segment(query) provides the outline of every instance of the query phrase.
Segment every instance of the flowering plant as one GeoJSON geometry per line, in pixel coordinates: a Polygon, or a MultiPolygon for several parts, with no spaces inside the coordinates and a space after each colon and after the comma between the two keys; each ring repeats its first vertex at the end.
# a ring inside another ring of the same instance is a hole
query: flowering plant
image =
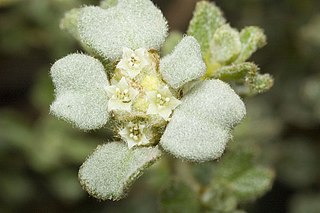
{"type": "Polygon", "coordinates": [[[82,185],[92,196],[103,200],[107,199],[118,200],[125,195],[129,186],[142,174],[143,170],[154,163],[165,151],[182,160],[201,162],[217,159],[222,155],[231,136],[231,130],[242,120],[246,113],[245,106],[241,99],[231,87],[220,79],[233,83],[237,81],[248,83],[250,91],[262,91],[269,87],[270,78],[258,74],[256,65],[244,61],[263,43],[264,35],[258,28],[245,29],[244,36],[226,24],[219,9],[207,2],[201,2],[190,25],[188,36],[183,37],[179,43],[170,54],[160,59],[160,50],[168,34],[167,23],[160,10],[149,0],[106,0],[101,3],[100,7],[89,6],[73,10],[66,15],[61,26],[66,29],[79,40],[90,55],[79,53],[71,54],[55,62],[51,69],[51,74],[55,87],[56,97],[50,108],[52,114],[67,121],[84,130],[92,130],[105,126],[108,121],[112,121],[114,133],[121,140],[100,145],[83,164],[79,172],[79,178],[82,185]],[[202,31],[203,25],[207,25],[208,32],[202,31]]]}

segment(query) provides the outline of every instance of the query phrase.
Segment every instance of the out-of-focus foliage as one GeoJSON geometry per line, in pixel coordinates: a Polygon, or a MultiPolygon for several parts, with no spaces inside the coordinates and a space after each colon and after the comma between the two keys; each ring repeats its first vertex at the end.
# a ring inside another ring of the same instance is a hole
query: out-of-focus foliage
{"type": "Polygon", "coordinates": [[[319,33],[320,29],[320,14],[317,14],[313,16],[306,25],[302,27],[300,31],[301,35],[305,42],[306,42],[312,45],[317,45],[319,48],[320,42],[320,37],[319,33]]]}
{"type": "Polygon", "coordinates": [[[320,198],[320,194],[314,194],[316,195],[308,194],[302,194],[294,197],[293,198],[290,203],[290,207],[291,213],[306,213],[304,212],[312,213],[316,213],[320,212],[320,201],[319,203],[320,198]]]}
{"type": "MultiPolygon", "coordinates": [[[[20,87],[19,80],[26,76],[25,81],[31,79],[28,73],[36,77],[32,89],[27,92],[29,99],[22,107],[11,108],[5,107],[0,109],[0,187],[2,191],[0,198],[0,212],[8,212],[27,211],[28,206],[38,209],[48,208],[42,205],[53,205],[51,203],[61,203],[62,208],[69,208],[77,202],[84,200],[86,196],[77,181],[77,169],[80,164],[98,143],[96,138],[83,134],[48,114],[48,107],[52,100],[53,88],[48,73],[48,67],[43,67],[42,63],[49,63],[57,56],[68,53],[75,44],[70,37],[59,30],[59,20],[67,9],[85,2],[54,0],[47,1],[39,0],[32,0],[28,1],[0,1],[1,13],[0,31],[1,81],[1,94],[8,96],[16,94],[5,91],[15,90],[20,87]],[[48,200],[48,196],[53,198],[54,202],[48,200]],[[15,60],[14,64],[11,63],[13,56],[15,60]]],[[[53,211],[58,207],[47,207],[53,211]]],[[[7,101],[1,98],[1,104],[7,101]]]]}
{"type": "Polygon", "coordinates": [[[0,7],[9,6],[7,5],[13,4],[19,1],[22,1],[20,0],[0,0],[0,7]]]}
{"type": "Polygon", "coordinates": [[[319,138],[319,85],[320,62],[317,58],[320,52],[319,43],[320,24],[319,19],[319,2],[310,0],[304,1],[285,1],[279,2],[269,1],[244,1],[217,1],[227,12],[231,17],[235,18],[238,26],[242,26],[250,23],[263,27],[268,38],[268,44],[261,56],[258,54],[257,60],[263,69],[272,72],[276,80],[275,86],[268,95],[254,99],[247,103],[249,113],[247,122],[241,127],[248,125],[245,131],[240,128],[236,131],[242,134],[234,136],[236,141],[254,141],[259,142],[264,163],[275,166],[277,176],[276,184],[273,190],[260,204],[268,205],[266,210],[258,206],[252,208],[259,212],[318,212],[317,208],[319,188],[319,165],[320,161],[319,156],[320,145],[319,138]],[[236,8],[242,8],[238,14],[229,13],[236,8]],[[272,202],[279,202],[273,206],[272,202]]]}
{"type": "Polygon", "coordinates": [[[200,206],[197,195],[192,190],[189,186],[181,182],[174,182],[174,181],[170,183],[170,184],[162,193],[161,200],[161,204],[162,212],[167,213],[177,213],[182,211],[180,210],[182,210],[187,213],[196,213],[201,212],[200,210],[200,206]]]}
{"type": "Polygon", "coordinates": [[[0,5],[4,11],[0,16],[2,21],[0,24],[0,45],[2,53],[20,55],[26,54],[31,50],[38,50],[40,49],[47,50],[50,56],[57,57],[64,53],[74,46],[74,42],[71,37],[61,32],[58,28],[61,17],[66,10],[82,3],[75,0],[28,0],[27,2],[19,0],[10,1],[6,0],[7,3],[0,3],[0,5]]]}
{"type": "MultiPolygon", "coordinates": [[[[173,167],[177,173],[175,177],[176,182],[169,184],[162,195],[162,207],[165,212],[179,212],[176,208],[188,210],[192,209],[196,212],[234,212],[239,211],[239,204],[243,204],[256,199],[261,196],[272,187],[272,183],[275,173],[266,166],[261,153],[261,145],[255,143],[258,141],[241,141],[241,144],[234,142],[228,147],[228,152],[217,162],[210,162],[202,164],[193,164],[189,165],[177,164],[173,167]],[[187,199],[190,205],[186,204],[187,199]],[[195,202],[193,198],[197,198],[195,202]],[[181,207],[188,206],[189,208],[181,207]]],[[[245,133],[250,123],[248,122],[240,125],[241,129],[236,132],[238,139],[245,133]]],[[[244,137],[247,137],[247,133],[244,137]]]]}
{"type": "Polygon", "coordinates": [[[35,121],[31,121],[26,114],[14,110],[4,109],[0,111],[0,155],[1,160],[0,167],[2,171],[0,179],[0,187],[2,191],[0,198],[4,202],[3,211],[12,211],[12,203],[23,205],[27,204],[33,200],[37,199],[37,190],[41,190],[36,184],[41,180],[45,191],[49,191],[54,197],[62,202],[74,202],[84,198],[85,194],[78,183],[77,178],[77,168],[80,164],[98,143],[98,140],[87,136],[61,121],[59,121],[48,114],[48,107],[52,99],[51,95],[53,90],[52,86],[46,73],[41,73],[34,87],[34,91],[31,95],[32,104],[36,106],[40,114],[35,121]],[[32,180],[36,177],[40,180],[32,180]]]}
{"type": "Polygon", "coordinates": [[[161,50],[162,55],[166,55],[171,53],[176,45],[178,44],[183,37],[182,33],[181,33],[177,31],[172,31],[168,36],[165,43],[164,44],[161,50]]]}

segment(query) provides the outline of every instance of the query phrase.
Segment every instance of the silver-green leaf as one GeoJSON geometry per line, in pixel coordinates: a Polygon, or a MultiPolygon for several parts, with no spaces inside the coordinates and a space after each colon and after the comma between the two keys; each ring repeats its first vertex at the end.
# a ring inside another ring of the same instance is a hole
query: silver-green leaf
{"type": "Polygon", "coordinates": [[[114,6],[107,9],[103,9],[99,7],[95,7],[91,6],[82,8],[78,24],[81,41],[91,48],[95,50],[96,53],[105,58],[115,60],[121,56],[123,48],[125,47],[133,49],[143,48],[148,49],[159,49],[167,35],[167,23],[161,12],[151,1],[141,0],[118,0],[118,3],[114,6]]]}
{"type": "Polygon", "coordinates": [[[243,79],[247,76],[256,76],[256,75],[258,72],[259,68],[253,63],[249,62],[245,62],[243,63],[239,63],[226,66],[224,66],[218,69],[213,73],[213,77],[224,81],[229,80],[236,80],[243,79]]]}
{"type": "Polygon", "coordinates": [[[236,62],[243,62],[250,58],[253,53],[257,51],[257,49],[261,48],[266,45],[266,37],[262,29],[258,27],[251,26],[249,27],[245,27],[245,28],[241,30],[240,35],[241,45],[242,45],[240,54],[236,60],[236,62]]]}
{"type": "Polygon", "coordinates": [[[242,201],[246,201],[254,199],[262,195],[271,188],[273,180],[274,174],[272,170],[266,168],[260,167],[254,167],[256,168],[252,168],[245,171],[240,175],[232,181],[231,181],[229,185],[231,191],[232,190],[234,194],[238,199],[242,201]]]}
{"type": "Polygon", "coordinates": [[[107,122],[109,117],[107,109],[108,99],[105,88],[109,83],[103,65],[96,59],[86,55],[80,54],[71,54],[57,61],[51,68],[51,74],[55,89],[56,97],[50,108],[51,113],[61,118],[74,124],[81,129],[88,130],[102,127],[107,122]]]}
{"type": "Polygon", "coordinates": [[[119,142],[113,142],[98,146],[98,147],[93,154],[91,154],[81,167],[79,171],[79,178],[82,185],[88,192],[90,195],[102,200],[118,200],[124,197],[133,182],[142,175],[143,171],[161,157],[161,151],[156,147],[141,147],[134,149],[129,149],[126,144],[119,142]]]}
{"type": "Polygon", "coordinates": [[[167,151],[179,158],[187,160],[200,162],[207,161],[219,158],[223,154],[225,147],[231,136],[229,131],[244,118],[246,113],[245,106],[239,96],[233,91],[229,85],[219,80],[210,80],[201,82],[191,89],[182,99],[181,105],[174,111],[172,118],[167,127],[160,141],[160,145],[167,151]]]}
{"type": "Polygon", "coordinates": [[[214,3],[205,1],[201,1],[197,3],[194,14],[189,26],[188,33],[189,35],[193,36],[197,39],[200,44],[204,59],[205,58],[207,58],[207,55],[210,54],[209,48],[209,44],[212,39],[216,29],[223,25],[226,21],[224,17],[223,16],[222,12],[214,3]]]}
{"type": "Polygon", "coordinates": [[[227,23],[216,30],[211,41],[210,40],[211,61],[213,62],[217,62],[223,64],[229,63],[233,61],[237,57],[241,50],[241,45],[239,32],[235,29],[231,28],[227,23]]]}
{"type": "Polygon", "coordinates": [[[162,75],[164,80],[172,87],[176,89],[180,88],[183,85],[204,75],[206,71],[206,66],[202,59],[201,51],[200,46],[195,38],[191,36],[188,36],[183,38],[181,42],[177,45],[173,53],[167,56],[160,61],[160,71],[162,75]]]}

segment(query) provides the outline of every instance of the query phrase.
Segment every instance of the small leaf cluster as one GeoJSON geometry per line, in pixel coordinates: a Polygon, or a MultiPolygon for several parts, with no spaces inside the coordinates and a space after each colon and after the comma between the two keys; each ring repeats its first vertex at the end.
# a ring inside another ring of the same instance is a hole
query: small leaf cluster
{"type": "MultiPolygon", "coordinates": [[[[182,210],[188,212],[215,212],[224,213],[245,212],[239,209],[239,205],[252,201],[258,198],[271,188],[274,177],[274,172],[262,164],[256,162],[258,157],[255,149],[249,148],[245,148],[238,144],[232,144],[229,148],[228,152],[222,157],[221,162],[209,162],[204,164],[192,165],[188,171],[191,175],[178,176],[175,180],[166,187],[162,193],[161,198],[161,204],[163,212],[178,212],[182,210]],[[190,176],[192,180],[190,182],[190,176]]],[[[178,167],[182,167],[180,164],[178,167]]]]}
{"type": "Polygon", "coordinates": [[[187,33],[192,35],[199,41],[207,68],[206,78],[214,78],[221,79],[230,83],[234,84],[234,87],[238,93],[246,96],[264,92],[270,89],[273,85],[273,78],[268,74],[260,74],[258,66],[251,62],[245,62],[250,58],[252,54],[260,48],[266,45],[266,36],[261,28],[254,26],[246,27],[239,32],[238,30],[231,27],[225,19],[222,12],[214,3],[210,3],[206,1],[200,1],[197,5],[187,33]]]}

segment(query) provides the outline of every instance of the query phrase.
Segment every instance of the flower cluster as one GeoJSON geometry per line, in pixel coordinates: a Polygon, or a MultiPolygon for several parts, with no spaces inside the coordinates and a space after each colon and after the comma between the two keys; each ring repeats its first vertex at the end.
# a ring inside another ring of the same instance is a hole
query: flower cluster
{"type": "Polygon", "coordinates": [[[94,53],[94,57],[83,54],[71,54],[57,61],[51,68],[51,74],[55,87],[56,98],[51,107],[51,113],[72,123],[83,130],[89,130],[103,127],[111,119],[115,120],[116,130],[115,134],[121,137],[121,142],[111,142],[101,146],[85,161],[79,172],[80,181],[90,194],[100,199],[121,199],[130,184],[141,174],[143,169],[150,165],[161,156],[162,150],[166,151],[179,158],[187,160],[201,162],[219,158],[222,154],[228,141],[231,137],[230,130],[241,121],[245,114],[245,107],[242,101],[229,85],[219,80],[201,80],[206,72],[206,67],[202,57],[200,45],[193,36],[185,36],[176,47],[172,53],[161,59],[158,52],[167,35],[167,23],[160,10],[149,0],[119,0],[117,1],[104,1],[103,7],[84,7],[72,12],[71,30],[76,37],[89,52],[94,53]],[[106,60],[112,68],[106,72],[106,60]]]}
{"type": "Polygon", "coordinates": [[[165,125],[173,111],[181,102],[176,98],[162,79],[158,69],[159,65],[158,55],[143,48],[132,50],[128,48],[123,48],[123,54],[121,59],[117,64],[111,80],[111,85],[105,87],[109,98],[108,105],[108,110],[123,125],[119,133],[122,139],[127,143],[129,148],[136,146],[155,144],[154,135],[158,133],[151,134],[155,126],[161,126],[165,125]],[[145,135],[147,131],[150,135],[145,135]]]}

